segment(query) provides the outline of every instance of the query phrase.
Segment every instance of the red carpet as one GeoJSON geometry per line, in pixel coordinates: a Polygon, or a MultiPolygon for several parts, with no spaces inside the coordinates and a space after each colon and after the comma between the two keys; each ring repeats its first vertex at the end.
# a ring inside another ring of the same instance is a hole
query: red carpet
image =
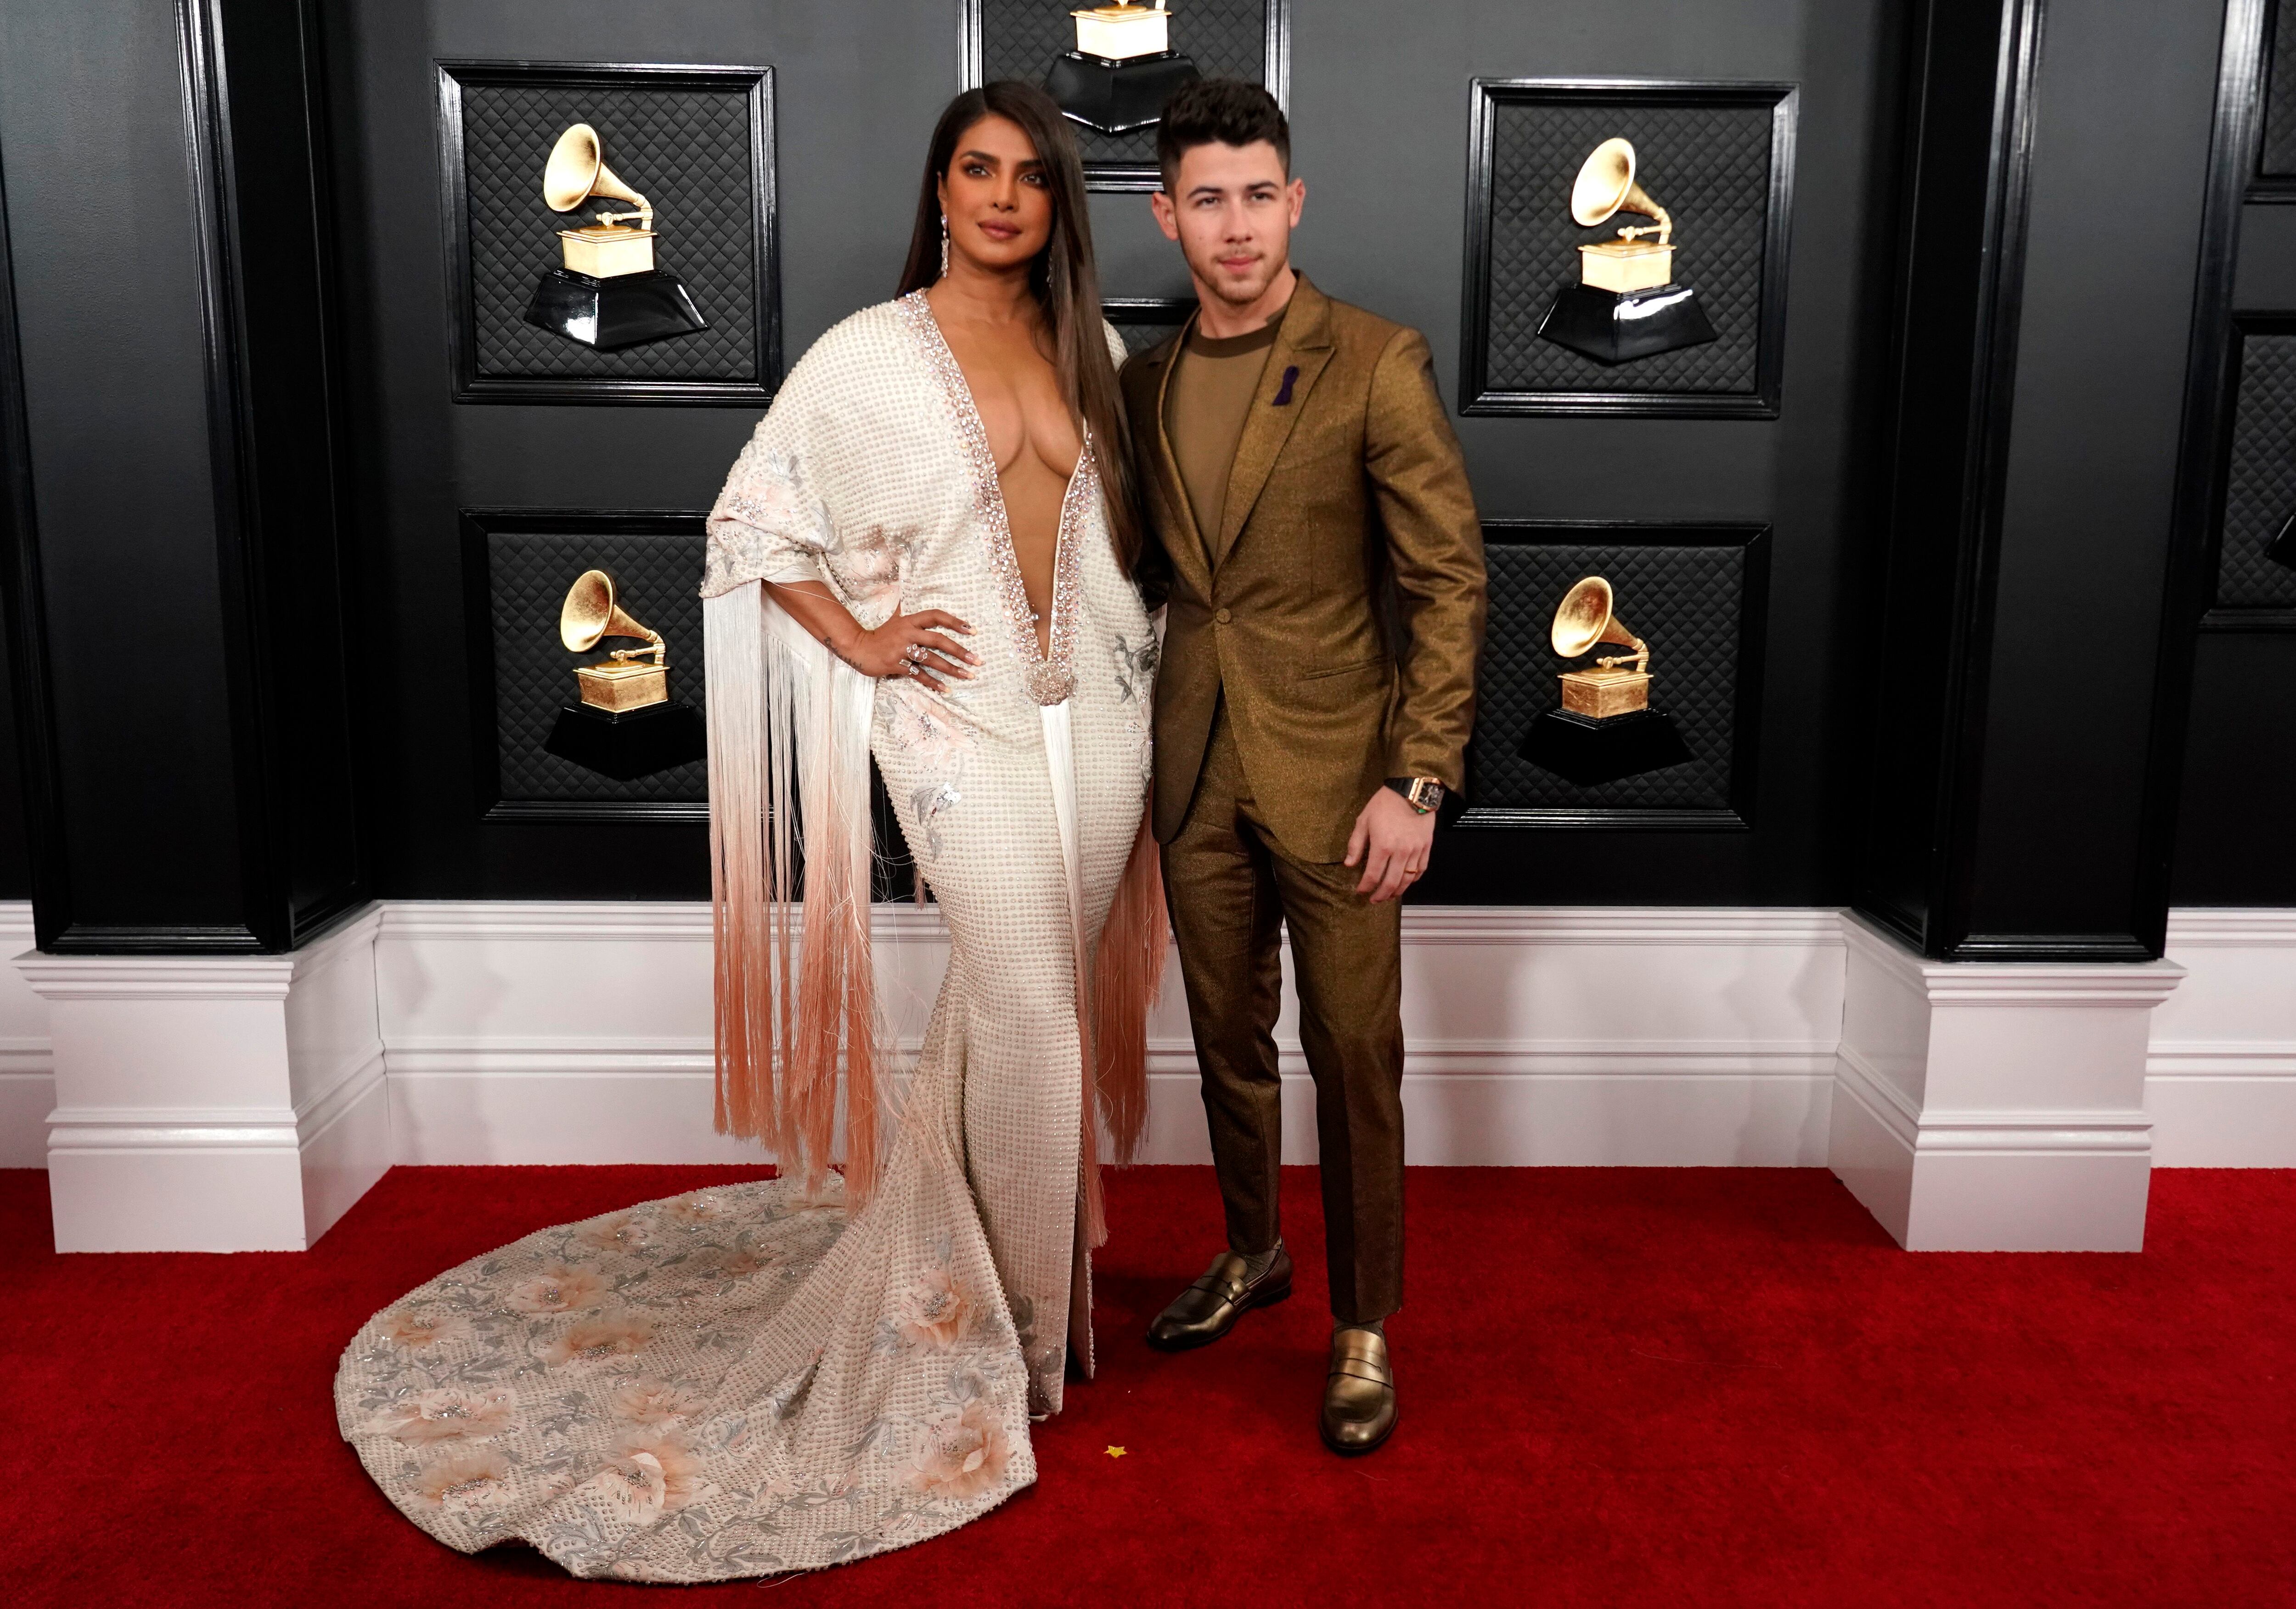
{"type": "Polygon", "coordinates": [[[1409,1307],[1393,1324],[1404,1416],[1389,1449],[1356,1463],[1324,1454],[1313,1433],[1327,1328],[1312,1177],[1287,1178],[1301,1293],[1207,1351],[1165,1358],[1138,1339],[1147,1317],[1210,1256],[1218,1214],[1209,1170],[1147,1168],[1111,1175],[1111,1244],[1099,1286],[1103,1372],[1037,1435],[1040,1484],[983,1522],[919,1547],[812,1577],[694,1589],[577,1583],[523,1550],[466,1558],[437,1547],[386,1506],[335,1434],[329,1391],[337,1350],[367,1313],[447,1265],[537,1227],[732,1176],[727,1169],[399,1169],[308,1254],[52,1256],[42,1173],[0,1172],[0,1270],[11,1314],[0,1364],[15,1476],[0,1545],[0,1601],[9,1605],[551,1605],[682,1598],[795,1605],[1341,1604],[2286,1605],[2296,1602],[2296,1173],[2164,1172],[2153,1182],[2150,1250],[2141,1256],[1904,1255],[1824,1170],[1414,1170],[1409,1307]]]}

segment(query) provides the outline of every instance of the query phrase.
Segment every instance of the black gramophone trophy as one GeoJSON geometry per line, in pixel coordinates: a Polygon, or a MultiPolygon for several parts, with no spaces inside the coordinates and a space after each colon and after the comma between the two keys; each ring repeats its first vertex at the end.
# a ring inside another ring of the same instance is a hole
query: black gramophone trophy
{"type": "Polygon", "coordinates": [[[552,210],[567,213],[598,197],[631,202],[636,211],[602,211],[589,223],[559,232],[563,266],[545,272],[524,315],[524,321],[602,351],[612,351],[696,332],[708,326],[679,277],[654,265],[653,208],[603,163],[599,135],[584,122],[568,128],[556,143],[545,166],[542,192],[552,210]]]}
{"type": "Polygon", "coordinates": [[[1690,285],[1673,283],[1672,218],[1636,181],[1636,156],[1632,144],[1621,137],[1603,141],[1581,166],[1571,192],[1571,216],[1579,226],[1592,228],[1623,210],[1651,218],[1652,225],[1620,228],[1614,240],[1580,244],[1580,283],[1561,288],[1537,332],[1542,337],[1610,365],[1714,341],[1718,337],[1690,285]]]}
{"type": "Polygon", "coordinates": [[[1172,93],[1199,76],[1192,60],[1169,49],[1168,30],[1168,12],[1160,0],[1152,6],[1122,4],[1075,11],[1077,48],[1056,58],[1045,80],[1045,87],[1069,119],[1104,135],[1119,135],[1157,124],[1172,93]]]}
{"type": "Polygon", "coordinates": [[[1629,649],[1627,654],[1599,657],[1591,667],[1566,671],[1560,676],[1561,705],[1537,718],[1521,748],[1521,757],[1581,785],[1594,785],[1681,763],[1692,758],[1669,714],[1648,707],[1650,650],[1614,615],[1611,586],[1602,577],[1587,577],[1573,586],[1557,608],[1549,636],[1554,652],[1563,660],[1578,659],[1606,642],[1629,649]]]}
{"type": "Polygon", "coordinates": [[[665,640],[618,606],[616,584],[607,571],[591,569],[576,579],[562,606],[561,643],[571,652],[587,652],[607,636],[642,639],[646,647],[613,650],[604,661],[576,668],[579,702],[562,708],[545,747],[547,752],[624,782],[705,757],[706,737],[700,714],[689,702],[668,699],[665,640]]]}

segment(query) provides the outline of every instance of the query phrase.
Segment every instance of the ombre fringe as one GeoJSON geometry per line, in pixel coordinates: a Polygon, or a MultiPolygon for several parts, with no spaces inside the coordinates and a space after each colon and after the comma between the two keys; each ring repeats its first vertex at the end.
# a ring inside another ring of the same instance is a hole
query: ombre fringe
{"type": "Polygon", "coordinates": [[[1119,1162],[1136,1159],[1146,1128],[1146,1022],[1149,1010],[1158,997],[1170,942],[1158,848],[1145,817],[1111,905],[1094,959],[1092,996],[1095,1055],[1099,1108],[1119,1162]]]}
{"type": "Polygon", "coordinates": [[[1085,1244],[1095,1251],[1109,1240],[1099,1156],[1099,1125],[1105,1121],[1119,1162],[1134,1161],[1144,1133],[1146,1120],[1146,1015],[1160,990],[1169,939],[1157,847],[1144,817],[1088,968],[1078,980],[1078,1033],[1087,1085],[1081,1106],[1078,1163],[1085,1244]]]}
{"type": "Polygon", "coordinates": [[[857,1211],[874,1189],[881,1146],[880,1064],[870,935],[869,723],[874,687],[798,627],[753,580],[704,601],[716,1014],[716,1130],[766,1144],[782,1165],[818,1187],[832,1157],[842,1066],[846,1126],[845,1175],[849,1201],[857,1211]]]}

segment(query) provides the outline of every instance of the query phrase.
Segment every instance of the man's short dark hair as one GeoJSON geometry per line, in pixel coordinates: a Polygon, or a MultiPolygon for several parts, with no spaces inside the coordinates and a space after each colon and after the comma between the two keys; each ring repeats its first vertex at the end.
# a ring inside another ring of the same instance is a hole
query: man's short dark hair
{"type": "Polygon", "coordinates": [[[1163,112],[1157,136],[1157,156],[1165,191],[1174,191],[1182,156],[1194,147],[1216,142],[1240,148],[1265,140],[1275,147],[1288,179],[1290,155],[1289,123],[1272,94],[1261,86],[1231,78],[1201,78],[1188,83],[1172,95],[1163,112]]]}

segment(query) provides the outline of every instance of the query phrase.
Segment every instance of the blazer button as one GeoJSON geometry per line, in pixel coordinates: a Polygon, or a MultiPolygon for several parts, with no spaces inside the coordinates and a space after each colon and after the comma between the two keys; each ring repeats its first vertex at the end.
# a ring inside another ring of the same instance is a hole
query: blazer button
{"type": "Polygon", "coordinates": [[[1224,625],[1231,622],[1232,618],[1231,612],[1226,608],[1222,608],[1217,611],[1215,617],[1216,622],[1224,625]]]}

